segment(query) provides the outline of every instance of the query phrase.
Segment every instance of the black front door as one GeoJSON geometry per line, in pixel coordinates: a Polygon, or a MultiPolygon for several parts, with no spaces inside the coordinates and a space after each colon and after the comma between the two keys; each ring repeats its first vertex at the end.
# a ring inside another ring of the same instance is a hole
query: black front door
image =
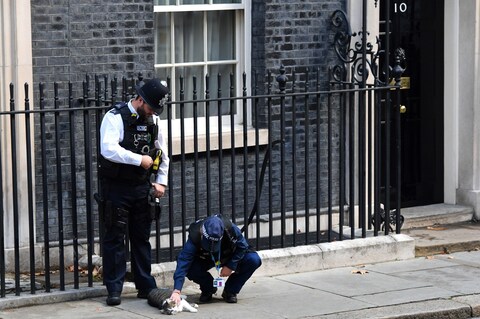
{"type": "MultiPolygon", "coordinates": [[[[444,134],[444,106],[443,99],[444,65],[443,41],[444,0],[390,0],[390,62],[393,66],[393,53],[396,48],[400,47],[405,50],[407,59],[405,71],[403,75],[410,83],[410,88],[402,90],[402,103],[406,108],[406,112],[401,115],[402,134],[401,139],[402,154],[401,159],[402,182],[401,199],[402,207],[424,205],[443,202],[444,134]]],[[[393,196],[397,193],[395,189],[396,185],[395,176],[396,167],[394,163],[391,170],[393,196]]],[[[381,20],[385,19],[384,11],[386,0],[380,0],[381,20]]],[[[381,31],[384,31],[385,24],[381,22],[381,31]]],[[[393,133],[391,141],[392,146],[395,137],[393,133]]]]}

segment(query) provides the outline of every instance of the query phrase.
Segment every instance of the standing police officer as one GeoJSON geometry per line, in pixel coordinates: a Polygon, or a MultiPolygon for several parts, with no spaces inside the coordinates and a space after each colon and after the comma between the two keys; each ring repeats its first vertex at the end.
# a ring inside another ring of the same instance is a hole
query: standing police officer
{"type": "Polygon", "coordinates": [[[99,175],[102,180],[104,205],[103,210],[105,226],[105,233],[103,239],[103,277],[108,293],[107,304],[112,306],[121,304],[121,294],[126,272],[126,260],[125,237],[128,232],[131,248],[131,267],[139,298],[146,298],[149,292],[157,286],[151,272],[151,246],[149,240],[152,221],[155,217],[151,210],[150,199],[163,197],[166,188],[169,163],[163,134],[158,125],[159,118],[157,114],[162,112],[168,89],[156,78],[136,86],[137,96],[128,102],[119,103],[104,115],[100,129],[100,160],[99,175]]]}

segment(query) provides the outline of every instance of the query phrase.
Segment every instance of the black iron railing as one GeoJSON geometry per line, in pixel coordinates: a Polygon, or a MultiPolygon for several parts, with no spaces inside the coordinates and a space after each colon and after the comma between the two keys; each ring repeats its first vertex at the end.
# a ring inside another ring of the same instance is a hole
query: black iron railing
{"type": "MultiPolygon", "coordinates": [[[[193,78],[193,88],[185,88],[183,78],[178,81],[177,100],[168,102],[163,119],[168,138],[168,150],[171,162],[167,197],[161,200],[162,214],[152,227],[152,244],[156,263],[172,261],[186,239],[186,228],[196,219],[216,213],[225,214],[244,229],[245,235],[256,249],[261,250],[379,235],[382,225],[374,220],[381,211],[380,204],[390,200],[390,193],[383,191],[379,178],[386,178],[378,168],[382,136],[378,125],[386,108],[386,96],[400,94],[399,86],[377,85],[363,87],[349,83],[322,86],[318,70],[287,74],[283,67],[276,78],[269,73],[264,80],[255,75],[250,90],[244,74],[239,85],[231,75],[229,88],[222,91],[218,74],[218,92],[208,92],[211,77],[205,76],[205,88],[198,88],[193,78]],[[186,90],[193,92],[191,100],[184,100],[186,90]],[[197,98],[199,90],[204,93],[202,100],[197,98]]],[[[92,94],[90,77],[83,82],[80,96],[72,83],[53,83],[53,97],[47,97],[44,83],[39,85],[33,109],[29,97],[30,86],[25,84],[23,97],[14,97],[15,87],[10,85],[10,110],[0,111],[0,127],[2,131],[0,171],[0,219],[7,222],[0,225],[0,249],[5,252],[0,258],[0,293],[3,298],[10,292],[20,295],[22,291],[37,292],[39,280],[44,291],[77,289],[82,285],[92,286],[95,281],[95,255],[101,255],[102,226],[94,196],[98,190],[97,167],[99,126],[103,113],[117,101],[117,87],[121,88],[121,100],[127,100],[133,96],[134,79],[118,80],[94,76],[92,94]],[[28,273],[30,288],[22,287],[22,273],[28,273]],[[14,282],[9,290],[8,279],[14,282]]],[[[385,226],[384,233],[394,230],[385,226]]],[[[384,214],[389,225],[389,214],[384,214]]]]}

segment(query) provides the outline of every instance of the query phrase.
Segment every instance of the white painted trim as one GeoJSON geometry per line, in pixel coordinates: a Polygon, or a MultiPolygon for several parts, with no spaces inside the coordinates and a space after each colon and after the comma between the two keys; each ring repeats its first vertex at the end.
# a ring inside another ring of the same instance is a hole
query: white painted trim
{"type": "MultiPolygon", "coordinates": [[[[244,141],[243,126],[236,126],[233,131],[234,141],[234,148],[244,148],[244,141]]],[[[223,129],[221,136],[222,146],[222,150],[229,150],[232,146],[231,142],[232,134],[229,126],[223,129]]],[[[218,133],[218,129],[214,129],[210,134],[209,143],[210,151],[215,151],[219,149],[219,143],[220,137],[218,133]]],[[[172,138],[172,155],[181,155],[181,136],[176,136],[172,138]]],[[[194,153],[194,143],[195,141],[193,136],[186,136],[184,142],[185,154],[190,154],[194,153]]],[[[208,137],[203,133],[198,135],[197,145],[198,149],[198,152],[203,152],[207,151],[206,142],[208,137]]],[[[259,145],[268,145],[268,129],[259,129],[258,131],[259,145]]],[[[254,129],[247,129],[247,141],[246,146],[248,147],[255,146],[256,130],[254,129]]]]}
{"type": "Polygon", "coordinates": [[[480,42],[479,17],[480,5],[476,0],[472,9],[475,12],[473,24],[474,34],[472,38],[474,40],[473,57],[474,64],[473,66],[474,70],[473,83],[473,94],[474,122],[474,130],[473,163],[474,168],[473,189],[479,191],[480,189],[480,135],[479,137],[480,129],[480,78],[479,80],[480,73],[479,48],[480,42]]]}
{"type": "Polygon", "coordinates": [[[459,5],[458,0],[445,0],[444,33],[444,136],[444,203],[456,204],[456,190],[458,187],[458,156],[459,147],[458,140],[459,136],[458,127],[459,97],[459,92],[458,88],[459,82],[459,35],[459,5]]]}
{"type": "MultiPolygon", "coordinates": [[[[9,83],[14,83],[14,98],[16,102],[15,106],[16,110],[24,109],[24,102],[25,96],[24,83],[33,83],[31,24],[31,13],[30,0],[3,0],[0,4],[0,40],[2,44],[0,51],[0,106],[8,112],[10,103],[9,83]]],[[[16,154],[18,171],[18,198],[19,246],[28,245],[29,239],[28,200],[25,199],[28,182],[27,175],[26,148],[19,147],[16,154]]],[[[3,199],[5,215],[3,221],[4,225],[13,225],[13,194],[11,158],[11,141],[8,133],[0,135],[2,148],[0,154],[2,162],[6,163],[3,169],[3,195],[3,199]]],[[[25,122],[21,119],[17,119],[17,141],[25,141],[25,122]]],[[[5,236],[5,248],[13,247],[14,243],[13,232],[7,232],[5,236]]],[[[4,133],[10,131],[10,121],[4,116],[0,125],[4,133]]],[[[33,86],[29,85],[30,108],[33,108],[33,86]]],[[[30,137],[33,141],[33,129],[30,137]]]]}
{"type": "Polygon", "coordinates": [[[241,10],[245,9],[246,5],[242,4],[214,4],[210,5],[179,5],[178,6],[174,5],[154,5],[154,12],[185,12],[206,11],[214,11],[237,10],[241,10]]]}

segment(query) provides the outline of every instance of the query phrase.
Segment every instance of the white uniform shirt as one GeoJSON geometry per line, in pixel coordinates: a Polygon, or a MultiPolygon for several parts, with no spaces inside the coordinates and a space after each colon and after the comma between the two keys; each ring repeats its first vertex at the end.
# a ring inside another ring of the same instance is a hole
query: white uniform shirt
{"type": "MultiPolygon", "coordinates": [[[[124,127],[121,114],[119,113],[115,114],[111,110],[104,115],[100,128],[100,151],[102,156],[106,159],[113,162],[140,166],[142,157],[143,155],[135,153],[124,148],[118,144],[123,141],[124,135],[124,127]]],[[[168,175],[169,159],[165,139],[162,131],[159,126],[157,137],[162,154],[162,159],[156,178],[156,183],[161,184],[166,186],[168,183],[168,175]]],[[[129,100],[128,107],[131,112],[138,115],[138,114],[129,100]]],[[[153,115],[154,124],[160,122],[159,116],[153,115]]]]}

